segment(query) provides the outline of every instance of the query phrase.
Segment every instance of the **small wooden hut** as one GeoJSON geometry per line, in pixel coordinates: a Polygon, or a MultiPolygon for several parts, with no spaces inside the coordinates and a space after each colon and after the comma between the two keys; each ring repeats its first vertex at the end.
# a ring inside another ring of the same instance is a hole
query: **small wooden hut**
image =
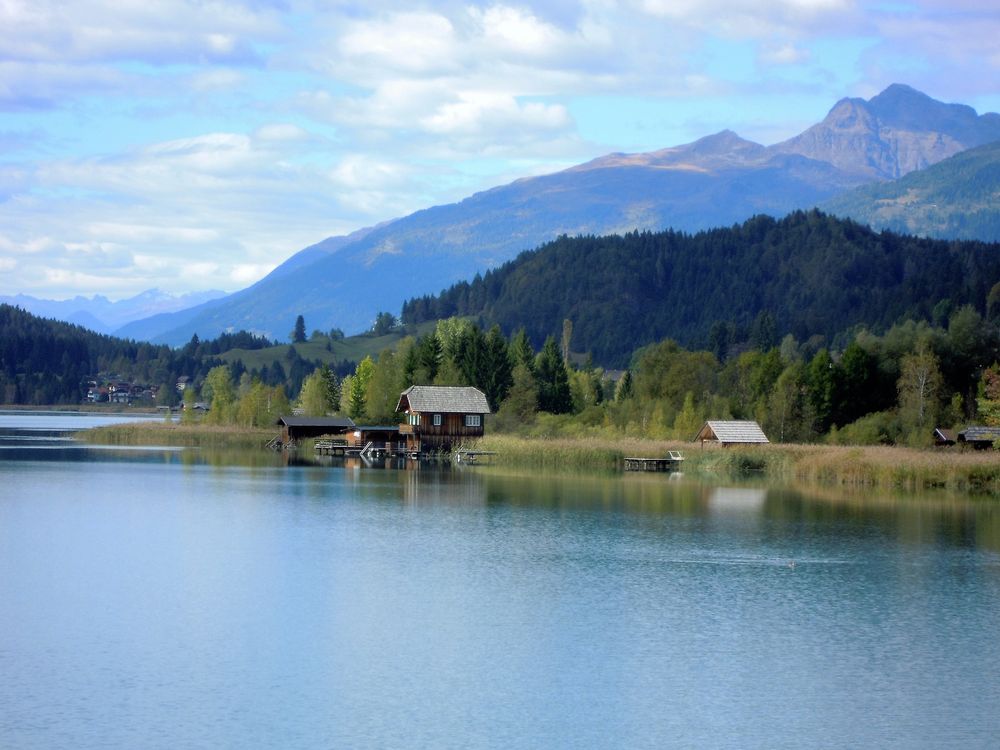
{"type": "Polygon", "coordinates": [[[695,437],[693,441],[701,443],[702,447],[708,442],[725,446],[737,444],[766,444],[770,442],[757,422],[749,420],[714,420],[706,422],[695,437]]]}
{"type": "Polygon", "coordinates": [[[969,426],[959,432],[957,437],[959,445],[968,445],[978,450],[991,449],[1000,439],[1000,427],[986,426],[969,426]]]}

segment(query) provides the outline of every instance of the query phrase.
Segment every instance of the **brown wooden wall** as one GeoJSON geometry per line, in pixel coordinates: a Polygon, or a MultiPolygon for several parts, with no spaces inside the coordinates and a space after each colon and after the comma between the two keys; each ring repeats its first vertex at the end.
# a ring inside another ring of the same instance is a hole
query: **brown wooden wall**
{"type": "Polygon", "coordinates": [[[443,423],[439,426],[433,425],[433,413],[421,413],[421,425],[415,426],[405,425],[403,431],[410,447],[414,450],[418,443],[421,450],[450,450],[453,445],[464,440],[482,437],[484,433],[483,426],[484,418],[481,414],[479,427],[469,427],[465,425],[465,414],[441,414],[443,423]]]}

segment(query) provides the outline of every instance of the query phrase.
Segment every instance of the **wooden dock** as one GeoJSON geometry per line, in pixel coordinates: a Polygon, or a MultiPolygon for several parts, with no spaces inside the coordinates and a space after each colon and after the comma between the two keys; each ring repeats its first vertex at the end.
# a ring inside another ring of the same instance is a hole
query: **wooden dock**
{"type": "Polygon", "coordinates": [[[678,471],[684,458],[678,451],[669,451],[667,457],[652,458],[632,457],[628,457],[624,458],[624,471],[668,472],[678,471]]]}
{"type": "Polygon", "coordinates": [[[315,443],[315,451],[317,455],[342,456],[346,455],[349,449],[348,445],[346,440],[317,440],[315,443]]]}
{"type": "Polygon", "coordinates": [[[488,458],[497,454],[493,451],[465,450],[459,450],[454,452],[455,461],[459,463],[474,464],[478,463],[481,458],[488,458]]]}

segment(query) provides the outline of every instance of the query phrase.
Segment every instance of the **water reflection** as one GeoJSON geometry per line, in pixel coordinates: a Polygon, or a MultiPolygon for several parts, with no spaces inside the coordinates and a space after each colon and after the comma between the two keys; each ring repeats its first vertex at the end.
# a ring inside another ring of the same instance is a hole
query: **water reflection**
{"type": "Polygon", "coordinates": [[[992,747],[1000,731],[1000,653],[993,642],[1000,615],[1000,561],[996,504],[952,496],[865,495],[612,474],[542,474],[487,467],[348,461],[323,465],[256,451],[65,449],[66,460],[45,460],[65,448],[23,445],[0,453],[0,746],[5,747],[595,747],[992,747]]]}

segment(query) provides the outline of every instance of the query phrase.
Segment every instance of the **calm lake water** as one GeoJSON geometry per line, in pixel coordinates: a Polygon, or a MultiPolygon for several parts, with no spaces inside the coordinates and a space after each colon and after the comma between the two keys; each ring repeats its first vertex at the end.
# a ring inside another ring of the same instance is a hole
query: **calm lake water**
{"type": "Polygon", "coordinates": [[[95,417],[0,414],[0,748],[997,748],[1000,737],[1000,503],[958,497],[805,496],[785,490],[721,486],[650,476],[521,476],[486,467],[423,466],[417,470],[331,466],[237,465],[217,456],[173,449],[96,449],[75,445],[58,432],[95,422],[95,417]]]}

